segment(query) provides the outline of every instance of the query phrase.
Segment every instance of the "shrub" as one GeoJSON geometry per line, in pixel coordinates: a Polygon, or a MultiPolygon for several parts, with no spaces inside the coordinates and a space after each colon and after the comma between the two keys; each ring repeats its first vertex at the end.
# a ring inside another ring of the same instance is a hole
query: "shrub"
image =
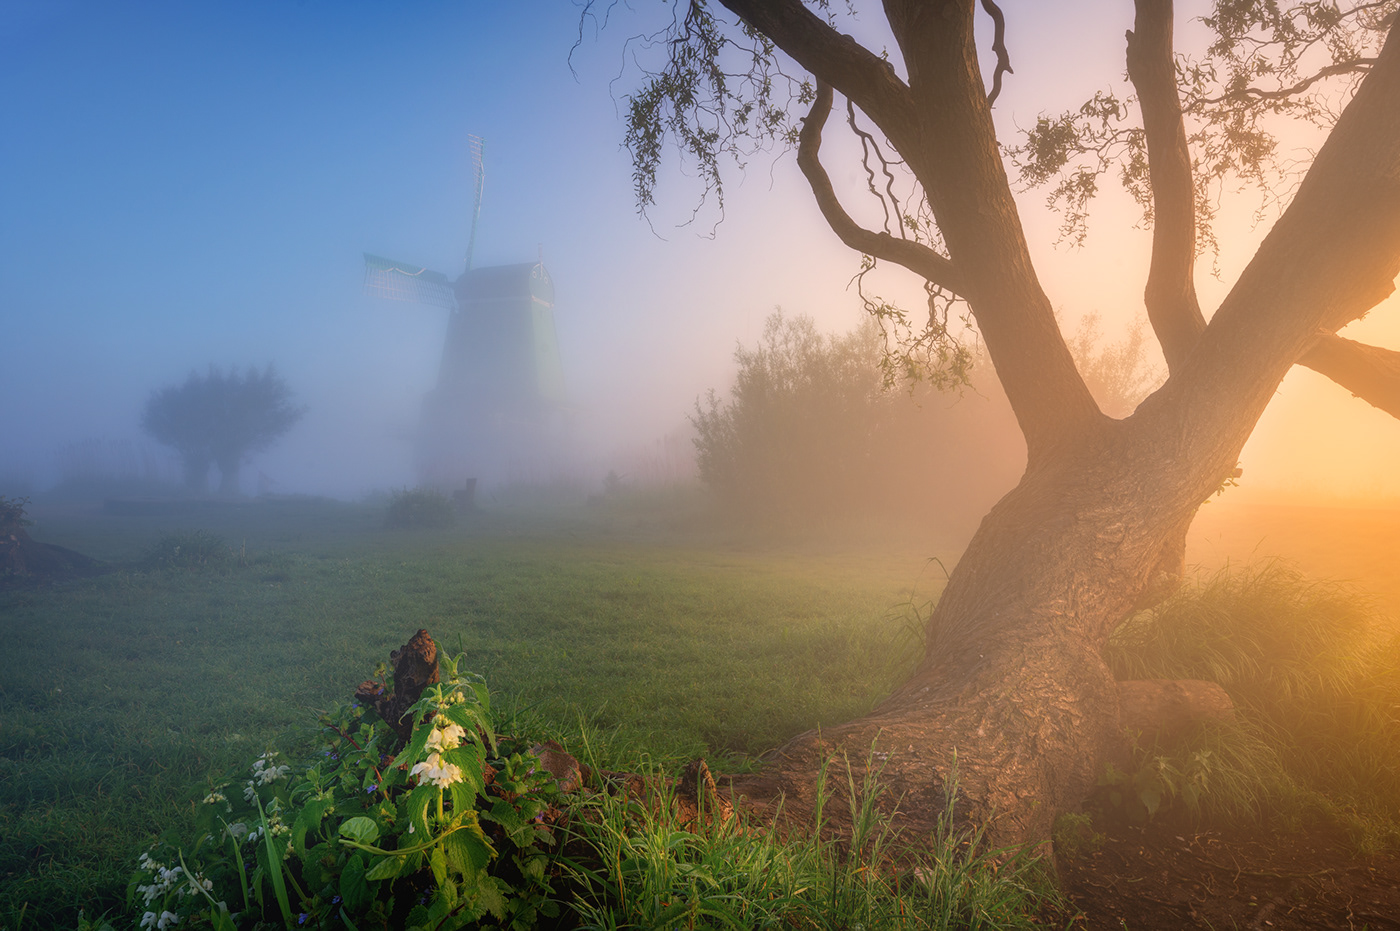
{"type": "Polygon", "coordinates": [[[179,532],[165,535],[146,552],[143,562],[148,568],[167,569],[173,568],[192,569],[220,568],[229,564],[235,555],[222,537],[201,529],[179,532]]]}
{"type": "Polygon", "coordinates": [[[29,502],[28,497],[12,498],[0,495],[0,538],[4,538],[26,527],[31,526],[33,522],[26,515],[25,510],[29,502]]]}
{"type": "Polygon", "coordinates": [[[324,745],[315,759],[282,762],[275,751],[265,752],[246,770],[213,785],[201,805],[199,839],[188,847],[163,840],[144,854],[129,886],[129,900],[148,924],[209,924],[228,931],[236,927],[376,927],[453,929],[487,923],[523,930],[556,913],[547,849],[554,843],[557,792],[552,778],[524,748],[496,736],[490,724],[487,687],[479,677],[458,671],[459,658],[446,661],[442,684],[428,688],[410,713],[417,722],[405,747],[374,712],[349,703],[322,717],[324,745]]]}
{"type": "Polygon", "coordinates": [[[885,343],[878,323],[871,318],[850,334],[822,337],[808,317],[785,318],[779,311],[770,316],[758,347],[736,349],[739,370],[725,402],[712,390],[692,415],[700,478],[731,511],[758,519],[791,523],[866,515],[882,518],[939,517],[945,524],[975,521],[1015,481],[1024,462],[1024,446],[1004,397],[994,383],[976,383],[959,397],[942,396],[925,382],[907,391],[886,385],[881,363],[885,343]]]}
{"type": "Polygon", "coordinates": [[[1240,726],[1205,735],[1217,743],[1209,760],[1211,792],[1235,779],[1234,793],[1278,794],[1292,779],[1307,790],[1391,822],[1400,821],[1400,631],[1380,615],[1371,601],[1339,583],[1310,581],[1289,566],[1273,562],[1259,567],[1223,569],[1150,611],[1132,617],[1115,633],[1106,650],[1107,659],[1118,678],[1196,678],[1218,682],[1236,703],[1240,726]]]}
{"type": "Polygon", "coordinates": [[[455,511],[451,500],[439,491],[421,487],[410,490],[406,489],[394,492],[389,502],[385,523],[387,527],[397,529],[440,528],[451,526],[455,521],[455,511]]]}

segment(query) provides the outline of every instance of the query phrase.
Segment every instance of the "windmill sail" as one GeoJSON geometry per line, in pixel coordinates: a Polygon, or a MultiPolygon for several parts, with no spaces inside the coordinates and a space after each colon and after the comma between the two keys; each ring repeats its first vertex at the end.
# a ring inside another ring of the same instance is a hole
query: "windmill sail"
{"type": "Polygon", "coordinates": [[[455,309],[455,298],[452,284],[444,275],[421,267],[364,253],[365,269],[364,287],[367,293],[392,300],[405,301],[450,309],[455,309]]]}
{"type": "Polygon", "coordinates": [[[473,257],[482,198],[484,179],[483,140],[475,135],[468,135],[474,173],[474,200],[467,252],[465,259],[465,268],[468,272],[472,269],[473,257]]]}

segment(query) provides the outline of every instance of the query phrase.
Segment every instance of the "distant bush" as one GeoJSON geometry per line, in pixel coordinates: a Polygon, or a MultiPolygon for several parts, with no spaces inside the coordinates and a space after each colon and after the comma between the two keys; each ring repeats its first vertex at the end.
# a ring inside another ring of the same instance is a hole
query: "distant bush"
{"type": "Polygon", "coordinates": [[[95,501],[115,497],[165,497],[181,491],[177,476],[167,455],[147,443],[123,438],[90,437],[60,446],[53,454],[53,463],[59,480],[44,495],[45,499],[85,501],[95,501]]]}
{"type": "Polygon", "coordinates": [[[396,529],[441,528],[451,526],[455,521],[455,512],[452,501],[445,495],[435,490],[420,487],[413,489],[405,489],[395,492],[390,499],[385,523],[387,527],[396,529]]]}
{"type": "Polygon", "coordinates": [[[1024,446],[1009,407],[993,379],[976,379],[960,393],[941,394],[925,382],[912,388],[886,385],[881,364],[885,341],[873,318],[845,336],[822,336],[808,317],[784,318],[780,312],[769,317],[759,346],[735,351],[739,369],[726,401],[712,391],[691,417],[696,430],[697,465],[701,479],[731,511],[760,520],[796,523],[853,517],[940,519],[941,524],[971,525],[1017,479],[1024,464],[1024,446]]]}
{"type": "Polygon", "coordinates": [[[4,537],[32,524],[31,520],[26,517],[25,509],[29,502],[27,497],[11,498],[0,495],[0,537],[4,537]]]}
{"type": "Polygon", "coordinates": [[[209,532],[198,530],[167,534],[148,550],[143,563],[150,568],[174,568],[193,569],[216,568],[227,566],[233,559],[234,553],[221,537],[209,532]]]}

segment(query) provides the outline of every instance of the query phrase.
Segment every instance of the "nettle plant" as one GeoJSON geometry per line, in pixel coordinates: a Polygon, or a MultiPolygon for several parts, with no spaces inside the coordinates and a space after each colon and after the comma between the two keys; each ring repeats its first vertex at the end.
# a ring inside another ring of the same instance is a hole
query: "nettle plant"
{"type": "Polygon", "coordinates": [[[448,929],[477,926],[524,929],[558,913],[559,903],[552,898],[550,853],[562,815],[556,783],[534,754],[514,738],[496,736],[490,723],[487,687],[481,677],[459,671],[460,655],[443,664],[443,682],[426,689],[412,710],[412,737],[394,754],[400,740],[375,711],[349,702],[323,717],[325,744],[313,763],[279,763],[275,750],[262,754],[246,772],[213,787],[201,804],[199,839],[190,850],[166,839],[143,855],[129,888],[129,901],[141,910],[139,928],[255,928],[448,929]]]}

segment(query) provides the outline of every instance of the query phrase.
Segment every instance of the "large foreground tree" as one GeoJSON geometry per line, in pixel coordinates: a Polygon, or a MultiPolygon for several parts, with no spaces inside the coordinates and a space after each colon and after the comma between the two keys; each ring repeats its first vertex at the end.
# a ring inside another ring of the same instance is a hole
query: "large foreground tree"
{"type": "MultiPolygon", "coordinates": [[[[1197,509],[1233,474],[1243,445],[1290,367],[1308,365],[1389,413],[1400,416],[1400,354],[1334,335],[1392,293],[1400,261],[1400,41],[1393,26],[1397,2],[1310,2],[1289,8],[1270,0],[1221,0],[1206,22],[1216,42],[1195,60],[1175,55],[1171,0],[1138,0],[1125,51],[1131,91],[1103,93],[1059,119],[1045,118],[1012,147],[997,138],[991,106],[1012,64],[1006,50],[1015,26],[991,0],[982,0],[990,59],[979,58],[976,0],[885,0],[883,11],[892,48],[866,47],[842,31],[843,6],[797,0],[721,0],[684,2],[659,48],[666,53],[631,99],[628,133],[642,205],[649,203],[668,134],[697,161],[710,192],[720,191],[720,157],[786,134],[826,221],[842,241],[874,262],[903,266],[928,282],[931,323],[908,333],[901,358],[940,366],[956,359],[949,310],[969,310],[1027,441],[1029,462],[1020,483],[984,518],[931,617],[925,654],[911,678],[868,717],[788,743],[764,773],[735,781],[735,790],[758,803],[783,796],[789,812],[810,804],[818,765],[835,749],[862,760],[873,747],[906,824],[933,825],[956,767],[961,817],[989,821],[999,844],[1043,841],[1057,812],[1079,803],[1120,744],[1127,715],[1153,715],[1153,697],[1181,690],[1114,681],[1101,656],[1107,637],[1126,616],[1180,579],[1186,532],[1197,509]],[[1115,168],[1142,204],[1153,235],[1144,302],[1170,377],[1129,415],[1117,420],[1100,411],[1073,359],[1033,265],[1007,166],[1030,182],[1052,182],[1074,236],[1101,174],[1115,168]],[[1297,185],[1278,184],[1280,212],[1256,253],[1207,321],[1195,293],[1194,276],[1218,185],[1236,176],[1270,184],[1276,120],[1299,115],[1330,131],[1297,185]],[[862,225],[828,178],[820,157],[824,128],[838,94],[865,153],[870,188],[887,212],[883,230],[862,225]],[[902,197],[894,181],[903,171],[911,184],[902,197]],[[798,126],[790,107],[808,108],[798,126]]],[[[907,324],[908,316],[872,301],[887,324],[907,324]]]]}

